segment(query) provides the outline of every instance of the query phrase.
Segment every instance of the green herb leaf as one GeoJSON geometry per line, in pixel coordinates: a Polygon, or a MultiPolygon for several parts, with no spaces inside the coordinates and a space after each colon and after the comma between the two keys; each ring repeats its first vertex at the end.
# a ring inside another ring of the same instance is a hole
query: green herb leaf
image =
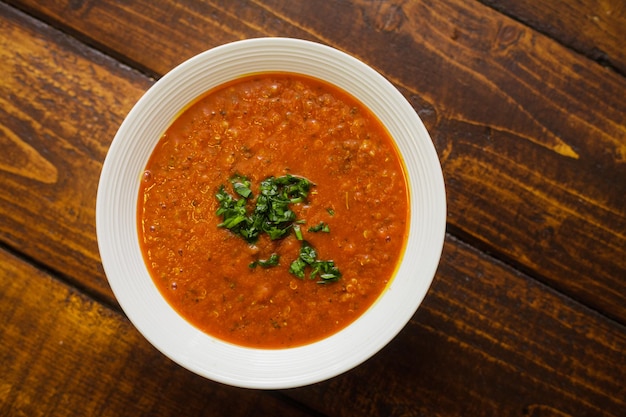
{"type": "Polygon", "coordinates": [[[279,260],[280,258],[278,254],[274,253],[266,260],[262,260],[260,259],[253,262],[249,264],[250,269],[251,268],[257,268],[255,267],[260,266],[263,268],[268,268],[276,266],[279,264],[279,260]]]}
{"type": "Polygon", "coordinates": [[[327,223],[323,222],[320,222],[318,225],[311,227],[307,230],[310,232],[322,232],[329,233],[330,231],[330,229],[327,223]]]}
{"type": "Polygon", "coordinates": [[[246,177],[240,176],[236,176],[231,179],[234,191],[241,196],[247,199],[251,197],[252,193],[250,186],[250,181],[246,177]]]}
{"type": "Polygon", "coordinates": [[[296,238],[301,241],[303,240],[303,236],[302,234],[301,227],[297,224],[293,226],[293,228],[296,238]]]}
{"type": "Polygon", "coordinates": [[[220,227],[226,228],[236,232],[239,225],[247,220],[246,212],[244,204],[245,200],[235,200],[230,194],[226,192],[222,185],[216,195],[216,197],[220,205],[217,211],[218,215],[222,216],[223,222],[218,225],[220,227]]]}
{"type": "Polygon", "coordinates": [[[267,233],[271,240],[276,240],[285,237],[288,233],[291,227],[291,225],[287,226],[286,228],[282,229],[278,227],[272,226],[265,224],[263,230],[266,234],[267,233]]]}
{"type": "Polygon", "coordinates": [[[306,267],[312,268],[309,276],[310,280],[319,277],[318,284],[326,284],[337,281],[341,278],[341,273],[332,260],[317,260],[317,251],[306,241],[302,241],[299,257],[291,263],[289,272],[302,280],[305,276],[306,267]]]}
{"type": "Polygon", "coordinates": [[[301,247],[299,257],[306,263],[310,265],[314,263],[316,259],[317,255],[316,251],[307,241],[303,241],[301,247]]]}
{"type": "Polygon", "coordinates": [[[334,265],[334,261],[329,260],[327,261],[316,261],[312,266],[313,269],[310,276],[312,280],[319,274],[320,281],[316,281],[321,284],[325,284],[338,281],[341,277],[341,273],[338,268],[334,265]]]}
{"type": "Polygon", "coordinates": [[[305,275],[305,269],[307,265],[302,259],[298,258],[292,262],[289,269],[289,272],[297,277],[297,278],[304,279],[305,275]]]}

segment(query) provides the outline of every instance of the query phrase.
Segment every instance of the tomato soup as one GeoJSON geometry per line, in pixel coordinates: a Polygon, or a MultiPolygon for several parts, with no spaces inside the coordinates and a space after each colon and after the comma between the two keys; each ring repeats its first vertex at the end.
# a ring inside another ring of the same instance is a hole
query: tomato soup
{"type": "Polygon", "coordinates": [[[402,159],[387,131],[371,112],[348,94],[322,81],[289,73],[264,73],[237,79],[208,92],[178,116],[161,138],[148,163],[141,184],[138,208],[138,226],[143,257],[158,289],[174,309],[189,322],[210,335],[241,346],[276,349],[304,345],[332,335],[353,322],[373,304],[392,279],[404,249],[409,219],[408,192],[402,159]],[[273,226],[267,219],[280,217],[273,226]],[[287,200],[277,202],[280,192],[287,200]]]}

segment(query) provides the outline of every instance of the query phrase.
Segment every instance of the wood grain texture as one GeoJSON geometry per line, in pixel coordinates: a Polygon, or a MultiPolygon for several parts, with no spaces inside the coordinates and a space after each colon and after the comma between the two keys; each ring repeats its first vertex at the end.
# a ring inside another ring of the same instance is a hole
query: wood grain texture
{"type": "Polygon", "coordinates": [[[0,89],[0,209],[0,236],[4,242],[51,268],[59,271],[87,288],[102,294],[110,294],[99,258],[95,232],[95,202],[100,170],[109,145],[126,113],[152,82],[146,77],[90,49],[70,38],[11,10],[5,6],[0,6],[0,71],[4,74],[0,89]]]}
{"type": "MultiPolygon", "coordinates": [[[[105,51],[115,57],[155,76],[162,75],[184,60],[214,46],[245,38],[265,36],[265,27],[281,27],[290,25],[251,3],[240,2],[234,10],[229,10],[209,2],[196,1],[190,2],[161,1],[127,2],[91,1],[75,2],[70,0],[58,2],[9,1],[18,7],[73,34],[85,42],[105,51]]],[[[296,31],[292,36],[305,35],[303,31],[296,31]]]]}
{"type": "Polygon", "coordinates": [[[626,182],[614,180],[626,177],[626,83],[624,78],[592,62],[531,29],[480,4],[454,0],[431,3],[415,1],[294,2],[285,0],[188,2],[186,7],[167,0],[145,3],[84,2],[79,9],[67,0],[44,5],[25,0],[19,5],[62,25],[72,32],[160,75],[187,57],[219,43],[252,36],[294,36],[321,41],[347,51],[373,65],[399,87],[426,123],[440,155],[447,183],[450,230],[622,323],[626,323],[626,198],[626,182]]]}
{"type": "Polygon", "coordinates": [[[152,416],[274,416],[278,415],[304,417],[311,415],[268,392],[239,389],[217,384],[195,375],[176,365],[147,343],[124,316],[103,306],[0,249],[0,341],[0,362],[3,366],[0,381],[0,416],[152,416]]]}
{"type": "Polygon", "coordinates": [[[599,62],[603,65],[609,65],[623,75],[626,75],[626,49],[624,45],[626,37],[626,3],[621,0],[562,0],[543,2],[528,0],[479,0],[499,11],[527,24],[537,31],[544,33],[573,49],[599,62]]]}

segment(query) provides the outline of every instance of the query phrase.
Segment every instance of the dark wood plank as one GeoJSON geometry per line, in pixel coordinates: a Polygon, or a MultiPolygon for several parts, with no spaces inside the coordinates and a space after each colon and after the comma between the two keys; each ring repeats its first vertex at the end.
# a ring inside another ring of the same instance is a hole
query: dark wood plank
{"type": "Polygon", "coordinates": [[[146,77],[88,48],[72,39],[0,5],[0,70],[4,74],[0,89],[0,142],[3,148],[0,157],[0,237],[9,245],[77,281],[84,287],[112,298],[99,258],[95,232],[95,202],[100,170],[109,145],[125,115],[152,82],[146,77]]]}
{"type": "Polygon", "coordinates": [[[70,1],[50,2],[11,0],[9,2],[42,20],[61,27],[89,44],[93,45],[119,59],[156,76],[162,75],[184,60],[214,46],[245,38],[266,36],[268,27],[286,28],[285,36],[306,37],[307,32],[296,28],[263,8],[250,2],[238,0],[233,2],[234,9],[226,9],[213,2],[140,1],[118,2],[83,1],[78,3],[70,1]]]}
{"type": "Polygon", "coordinates": [[[608,65],[614,68],[623,75],[626,75],[626,49],[624,45],[626,37],[626,3],[621,0],[598,1],[594,0],[579,0],[575,1],[561,0],[547,2],[527,0],[479,0],[482,2],[522,22],[597,61],[604,65],[608,65]]]}
{"type": "Polygon", "coordinates": [[[427,124],[440,154],[448,188],[450,231],[530,273],[554,287],[626,324],[626,234],[626,182],[614,180],[626,177],[626,101],[626,85],[623,78],[487,7],[458,0],[435,2],[375,2],[360,0],[349,2],[296,2],[277,0],[250,3],[241,1],[188,2],[184,5],[166,0],[147,3],[83,2],[80,8],[68,1],[46,3],[24,0],[19,5],[60,24],[86,39],[159,75],[196,52],[223,42],[251,36],[278,35],[316,39],[348,51],[379,69],[403,91],[427,124]]]}
{"type": "Polygon", "coordinates": [[[448,238],[443,252],[443,262],[429,294],[409,324],[394,341],[366,363],[345,375],[306,389],[296,389],[289,392],[294,398],[317,407],[323,412],[339,416],[377,415],[382,416],[622,416],[626,405],[626,336],[625,329],[504,265],[495,264],[487,257],[453,238],[448,238]]]}
{"type": "Polygon", "coordinates": [[[3,366],[0,381],[0,415],[7,416],[213,416],[274,416],[279,415],[304,417],[310,415],[275,394],[263,391],[232,388],[199,377],[176,365],[149,345],[124,316],[97,303],[82,294],[0,249],[0,362],[3,366]]]}

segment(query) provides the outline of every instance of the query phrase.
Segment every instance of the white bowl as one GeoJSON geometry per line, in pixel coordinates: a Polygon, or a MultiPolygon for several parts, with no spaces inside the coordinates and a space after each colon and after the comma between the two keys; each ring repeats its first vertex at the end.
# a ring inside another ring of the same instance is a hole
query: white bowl
{"type": "Polygon", "coordinates": [[[134,326],[161,352],[188,370],[218,382],[247,388],[278,389],[307,385],[339,375],[368,359],[393,339],[412,317],[429,289],[440,259],[445,234],[446,204],[443,176],[435,149],[427,131],[412,107],[393,85],[373,69],[351,56],[332,48],[307,41],[283,38],[262,38],[234,42],[201,53],[178,66],[154,84],[136,104],[122,124],[112,143],[103,166],[97,196],[96,220],[99,249],[105,272],[115,296],[134,326]],[[406,248],[395,277],[383,294],[361,317],[342,331],[316,343],[289,349],[268,350],[239,347],[207,335],[190,324],[173,310],[154,285],[142,257],[137,229],[137,202],[141,176],[153,149],[164,132],[182,109],[199,96],[216,86],[247,74],[268,71],[292,72],[312,76],[329,82],[349,92],[376,114],[394,138],[405,163],[410,193],[410,228],[406,248]]]}

